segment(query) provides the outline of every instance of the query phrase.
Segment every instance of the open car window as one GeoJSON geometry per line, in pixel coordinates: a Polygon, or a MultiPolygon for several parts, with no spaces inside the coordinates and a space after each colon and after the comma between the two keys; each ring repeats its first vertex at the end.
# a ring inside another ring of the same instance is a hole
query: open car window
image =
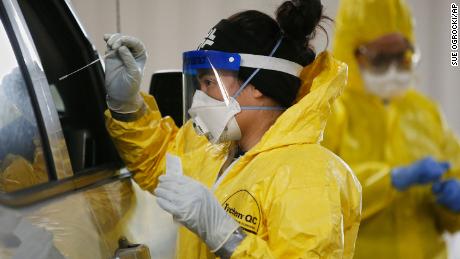
{"type": "Polygon", "coordinates": [[[72,166],[73,172],[77,174],[97,168],[120,165],[120,161],[105,127],[103,113],[106,108],[104,84],[104,73],[100,63],[94,65],[61,81],[59,78],[98,58],[97,54],[71,12],[65,1],[55,0],[45,1],[17,0],[31,34],[49,84],[51,95],[60,120],[72,166]]]}
{"type": "Polygon", "coordinates": [[[0,47],[2,59],[0,63],[0,193],[12,192],[43,183],[48,181],[48,174],[42,146],[42,140],[40,136],[36,118],[27,86],[4,26],[2,17],[2,22],[0,22],[0,47]]]}
{"type": "Polygon", "coordinates": [[[0,49],[2,60],[0,67],[0,89],[4,88],[9,91],[0,91],[0,134],[0,204],[11,206],[22,206],[66,192],[80,189],[92,185],[99,185],[129,177],[129,172],[120,170],[123,166],[105,126],[104,113],[106,109],[103,66],[99,63],[60,82],[60,77],[98,58],[94,48],[86,36],[67,2],[63,0],[37,1],[33,0],[10,0],[0,2],[0,15],[2,23],[0,30],[0,49]]]}

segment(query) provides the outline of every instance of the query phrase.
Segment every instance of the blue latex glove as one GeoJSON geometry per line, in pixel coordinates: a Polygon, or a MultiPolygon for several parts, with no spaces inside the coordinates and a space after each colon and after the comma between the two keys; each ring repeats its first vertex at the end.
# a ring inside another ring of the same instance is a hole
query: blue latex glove
{"type": "Polygon", "coordinates": [[[442,205],[446,207],[452,211],[460,214],[460,181],[455,179],[451,179],[442,182],[438,182],[433,184],[432,189],[433,193],[436,197],[437,203],[442,205]]]}
{"type": "Polygon", "coordinates": [[[404,167],[399,167],[392,170],[391,175],[391,180],[394,187],[399,190],[402,191],[406,189],[411,186],[421,184],[425,184],[438,181],[445,172],[450,168],[450,164],[447,162],[438,162],[431,157],[427,157],[416,162],[408,166],[404,167]]]}

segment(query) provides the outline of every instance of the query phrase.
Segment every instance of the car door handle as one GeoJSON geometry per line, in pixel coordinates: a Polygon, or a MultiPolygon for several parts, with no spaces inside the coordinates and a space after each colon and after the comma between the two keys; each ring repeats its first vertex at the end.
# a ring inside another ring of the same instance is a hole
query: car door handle
{"type": "Polygon", "coordinates": [[[112,259],[151,259],[151,257],[149,249],[146,245],[140,244],[131,244],[126,237],[121,237],[118,242],[119,244],[119,248],[115,251],[114,258],[112,259]]]}

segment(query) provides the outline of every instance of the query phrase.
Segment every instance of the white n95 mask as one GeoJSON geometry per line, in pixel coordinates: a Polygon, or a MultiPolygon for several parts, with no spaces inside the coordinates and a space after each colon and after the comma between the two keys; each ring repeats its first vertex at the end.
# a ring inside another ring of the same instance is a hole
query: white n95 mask
{"type": "Polygon", "coordinates": [[[235,141],[241,139],[241,132],[236,120],[235,117],[241,110],[240,106],[236,100],[232,97],[229,98],[229,104],[215,99],[209,96],[201,90],[196,90],[195,94],[194,94],[191,107],[188,112],[193,122],[194,128],[198,135],[205,135],[211,143],[215,144],[227,141],[235,141]]]}
{"type": "Polygon", "coordinates": [[[410,71],[398,71],[395,65],[391,65],[387,71],[380,74],[374,73],[364,69],[361,72],[364,82],[367,91],[385,100],[390,100],[395,97],[403,95],[410,86],[413,80],[413,73],[410,71]]]}

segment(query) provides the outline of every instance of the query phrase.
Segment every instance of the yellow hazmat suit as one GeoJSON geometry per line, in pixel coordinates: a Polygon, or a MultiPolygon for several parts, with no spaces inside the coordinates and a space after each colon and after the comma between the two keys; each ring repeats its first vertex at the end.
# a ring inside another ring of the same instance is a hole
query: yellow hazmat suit
{"type": "MultiPolygon", "coordinates": [[[[360,185],[345,163],[319,144],[332,101],[339,95],[346,80],[346,65],[335,60],[329,54],[324,53],[302,72],[303,84],[297,103],[284,112],[265,134],[259,143],[233,164],[223,180],[214,189],[215,195],[225,209],[246,231],[248,235],[234,252],[232,258],[352,258],[360,218],[361,202],[360,185]]],[[[144,189],[152,192],[157,184],[157,179],[165,170],[165,153],[169,152],[181,157],[184,173],[209,187],[214,186],[220,170],[226,160],[228,152],[227,145],[212,145],[203,137],[197,136],[190,122],[178,129],[170,117],[162,118],[152,96],[144,96],[148,107],[145,116],[133,122],[121,122],[111,118],[110,112],[106,112],[108,129],[121,155],[129,169],[133,172],[135,181],[144,189]]],[[[214,256],[200,239],[193,233],[183,227],[179,231],[177,258],[214,258],[214,256]]]]}
{"type": "Polygon", "coordinates": [[[344,159],[351,167],[363,186],[363,215],[355,253],[355,258],[446,258],[446,248],[441,235],[444,230],[455,231],[460,228],[460,217],[437,205],[431,191],[431,185],[413,187],[401,193],[392,187],[390,180],[390,170],[395,167],[410,164],[426,156],[432,156],[438,160],[451,162],[451,169],[444,178],[458,176],[460,168],[460,147],[459,142],[447,127],[437,106],[429,99],[412,88],[406,94],[393,100],[385,105],[380,99],[365,92],[358,65],[354,55],[355,49],[360,45],[389,33],[398,32],[404,35],[410,42],[414,43],[411,15],[405,3],[399,0],[342,0],[339,8],[334,46],[335,57],[347,63],[349,67],[349,80],[346,89],[340,99],[334,103],[333,113],[328,122],[323,144],[344,159]]]}

